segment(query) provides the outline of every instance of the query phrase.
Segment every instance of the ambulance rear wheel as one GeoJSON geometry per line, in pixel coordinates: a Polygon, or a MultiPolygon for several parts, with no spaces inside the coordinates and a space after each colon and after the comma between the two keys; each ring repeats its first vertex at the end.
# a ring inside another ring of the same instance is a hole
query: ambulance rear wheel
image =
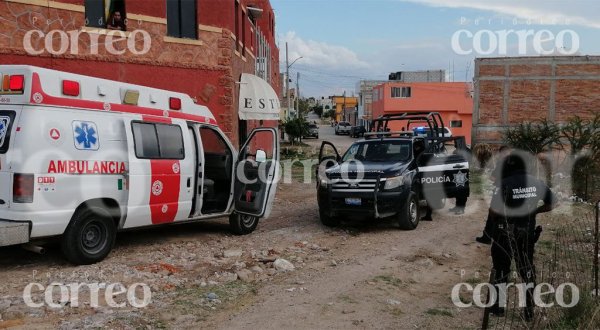
{"type": "Polygon", "coordinates": [[[259,218],[254,216],[246,215],[235,212],[230,215],[229,221],[231,230],[234,234],[239,235],[246,235],[251,233],[258,227],[259,218]]]}
{"type": "Polygon", "coordinates": [[[90,207],[82,210],[77,213],[69,225],[63,236],[62,243],[62,250],[67,260],[73,264],[82,265],[89,265],[100,261],[107,257],[114,245],[116,237],[116,226],[109,212],[102,208],[98,207],[90,207]]]}

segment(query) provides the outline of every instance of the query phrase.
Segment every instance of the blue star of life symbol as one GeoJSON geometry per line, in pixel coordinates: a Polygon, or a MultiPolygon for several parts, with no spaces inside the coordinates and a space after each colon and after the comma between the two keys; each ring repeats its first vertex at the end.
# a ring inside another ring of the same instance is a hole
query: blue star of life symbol
{"type": "Polygon", "coordinates": [[[98,136],[96,124],[91,122],[73,122],[73,129],[76,147],[81,150],[98,150],[98,136]]]}

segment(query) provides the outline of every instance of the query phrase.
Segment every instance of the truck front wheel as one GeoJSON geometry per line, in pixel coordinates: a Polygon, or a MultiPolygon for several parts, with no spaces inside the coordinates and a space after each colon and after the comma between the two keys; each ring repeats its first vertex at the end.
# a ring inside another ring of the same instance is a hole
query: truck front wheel
{"type": "Polygon", "coordinates": [[[108,211],[99,207],[86,207],[85,209],[78,211],[64,233],[61,245],[63,253],[68,261],[74,264],[81,265],[89,265],[100,261],[107,257],[114,245],[116,238],[116,224],[108,211]]]}
{"type": "Polygon", "coordinates": [[[402,207],[401,211],[398,214],[398,220],[400,228],[404,230],[414,230],[418,225],[420,219],[419,210],[419,205],[416,193],[410,192],[408,198],[402,207]]]}
{"type": "Polygon", "coordinates": [[[251,233],[258,227],[259,218],[254,216],[246,215],[235,212],[230,215],[229,219],[230,227],[232,231],[235,235],[246,235],[251,233]]]}
{"type": "Polygon", "coordinates": [[[322,224],[328,227],[334,227],[339,226],[341,220],[337,217],[333,217],[328,214],[328,213],[321,210],[319,210],[320,222],[321,220],[322,224]]]}

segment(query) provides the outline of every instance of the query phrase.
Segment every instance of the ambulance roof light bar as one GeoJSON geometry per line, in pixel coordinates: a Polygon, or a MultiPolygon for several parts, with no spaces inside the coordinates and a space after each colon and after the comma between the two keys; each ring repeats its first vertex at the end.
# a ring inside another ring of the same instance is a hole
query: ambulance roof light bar
{"type": "Polygon", "coordinates": [[[169,106],[170,110],[181,110],[182,106],[182,103],[180,98],[170,97],[169,100],[169,106]]]}
{"type": "Polygon", "coordinates": [[[11,75],[10,78],[10,84],[9,82],[10,91],[15,92],[23,92],[24,90],[24,75],[11,75]]]}
{"type": "Polygon", "coordinates": [[[80,86],[79,82],[70,80],[63,80],[62,85],[63,94],[67,96],[79,97],[80,93],[80,86]]]}
{"type": "Polygon", "coordinates": [[[0,76],[2,79],[2,85],[0,90],[0,94],[23,94],[25,85],[25,75],[13,75],[5,74],[0,76]]]}
{"type": "Polygon", "coordinates": [[[137,106],[139,101],[140,93],[139,91],[135,90],[127,90],[123,99],[123,104],[137,106]]]}

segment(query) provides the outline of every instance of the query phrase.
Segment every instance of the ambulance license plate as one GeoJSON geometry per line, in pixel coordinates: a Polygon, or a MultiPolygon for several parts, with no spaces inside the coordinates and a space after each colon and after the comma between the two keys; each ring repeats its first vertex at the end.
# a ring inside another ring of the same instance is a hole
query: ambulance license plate
{"type": "Polygon", "coordinates": [[[345,198],[345,201],[346,205],[359,206],[363,205],[362,204],[362,200],[359,198],[345,198]]]}

